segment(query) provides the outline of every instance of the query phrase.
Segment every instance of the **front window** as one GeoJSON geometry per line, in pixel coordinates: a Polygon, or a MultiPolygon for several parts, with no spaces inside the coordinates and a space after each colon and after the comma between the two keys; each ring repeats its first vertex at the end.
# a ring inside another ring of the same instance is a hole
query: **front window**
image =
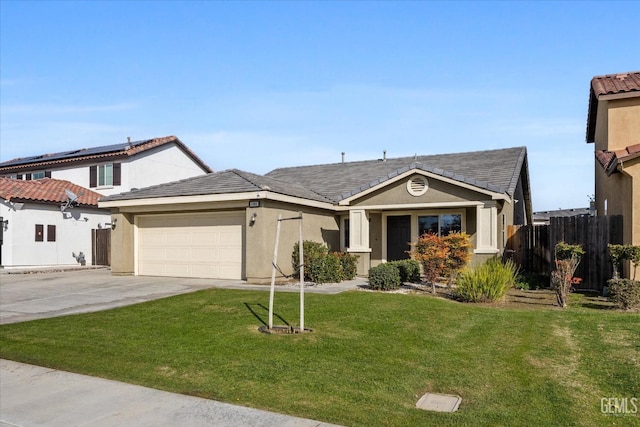
{"type": "Polygon", "coordinates": [[[40,179],[46,178],[45,177],[45,173],[44,171],[41,171],[37,172],[32,172],[31,175],[31,179],[35,180],[40,179]]]}
{"type": "Polygon", "coordinates": [[[462,231],[462,214],[443,214],[441,215],[436,215],[418,216],[418,222],[419,234],[420,236],[426,233],[436,234],[440,236],[445,236],[451,233],[462,231]]]}
{"type": "Polygon", "coordinates": [[[98,186],[113,186],[113,164],[107,164],[103,165],[98,165],[98,186]]]}

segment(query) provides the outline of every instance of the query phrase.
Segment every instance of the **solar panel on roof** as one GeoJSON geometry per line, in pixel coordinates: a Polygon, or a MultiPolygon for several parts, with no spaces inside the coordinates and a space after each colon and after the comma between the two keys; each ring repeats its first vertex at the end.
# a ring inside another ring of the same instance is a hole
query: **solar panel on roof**
{"type": "Polygon", "coordinates": [[[61,160],[70,158],[106,154],[125,150],[130,146],[137,146],[152,141],[148,139],[146,140],[141,140],[129,143],[128,142],[90,148],[60,152],[56,153],[33,156],[22,158],[0,163],[1,167],[15,166],[44,161],[50,161],[61,160]]]}

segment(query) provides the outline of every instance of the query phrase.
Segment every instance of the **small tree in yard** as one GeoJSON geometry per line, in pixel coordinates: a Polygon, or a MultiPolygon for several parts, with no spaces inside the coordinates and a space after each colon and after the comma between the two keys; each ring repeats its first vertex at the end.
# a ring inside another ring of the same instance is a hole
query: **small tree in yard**
{"type": "Polygon", "coordinates": [[[443,239],[434,234],[426,233],[419,238],[414,248],[414,257],[423,265],[423,273],[427,282],[432,284],[432,293],[435,294],[435,283],[440,276],[444,273],[447,267],[447,260],[449,253],[448,247],[444,244],[443,239]]]}
{"type": "Polygon", "coordinates": [[[572,245],[564,242],[560,242],[555,247],[555,258],[556,270],[551,273],[551,279],[552,287],[556,293],[558,305],[563,308],[567,306],[567,298],[573,282],[573,276],[581,259],[585,252],[580,245],[572,245]]]}
{"type": "Polygon", "coordinates": [[[472,247],[470,240],[470,236],[466,233],[450,233],[449,235],[442,237],[443,243],[447,247],[449,252],[446,261],[446,265],[445,272],[450,285],[451,284],[455,283],[458,274],[466,265],[470,261],[472,253],[471,251],[472,247]]]}

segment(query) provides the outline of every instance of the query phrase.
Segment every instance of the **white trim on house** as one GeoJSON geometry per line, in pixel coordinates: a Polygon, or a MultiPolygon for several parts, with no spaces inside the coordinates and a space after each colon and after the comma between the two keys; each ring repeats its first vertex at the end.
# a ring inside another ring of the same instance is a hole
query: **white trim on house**
{"type": "Polygon", "coordinates": [[[139,207],[144,207],[174,205],[180,205],[196,203],[213,203],[253,200],[272,200],[312,207],[330,210],[335,210],[335,205],[327,202],[320,202],[307,199],[284,195],[268,191],[260,191],[256,192],[251,192],[184,196],[163,197],[140,199],[117,200],[111,201],[99,201],[99,208],[118,208],[123,212],[140,211],[139,207]],[[126,209],[134,206],[137,209],[126,209]]]}
{"type": "Polygon", "coordinates": [[[476,222],[477,226],[476,231],[476,248],[474,249],[474,253],[479,254],[496,254],[500,252],[497,243],[497,228],[498,224],[497,215],[497,204],[492,201],[477,206],[476,217],[476,222]]]}

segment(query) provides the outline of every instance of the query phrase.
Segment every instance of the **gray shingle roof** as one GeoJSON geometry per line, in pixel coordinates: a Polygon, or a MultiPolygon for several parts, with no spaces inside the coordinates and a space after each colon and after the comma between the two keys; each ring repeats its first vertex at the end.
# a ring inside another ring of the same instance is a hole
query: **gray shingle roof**
{"type": "Polygon", "coordinates": [[[265,176],[285,181],[300,183],[306,187],[311,188],[335,202],[348,198],[412,169],[419,169],[462,182],[487,190],[513,196],[520,172],[526,156],[526,147],[511,148],[462,153],[407,157],[368,161],[350,162],[298,167],[282,168],[270,172],[265,176]]]}
{"type": "Polygon", "coordinates": [[[267,190],[275,193],[312,200],[330,203],[328,199],[298,184],[279,181],[272,178],[234,169],[223,171],[140,189],[105,197],[100,201],[110,201],[151,198],[188,196],[218,194],[227,194],[263,191],[267,190]]]}
{"type": "Polygon", "coordinates": [[[110,196],[101,200],[106,201],[215,194],[226,194],[268,190],[275,193],[329,203],[336,203],[389,180],[409,170],[418,169],[494,192],[513,196],[526,156],[526,147],[511,148],[463,153],[408,157],[391,159],[340,163],[275,169],[264,176],[233,169],[110,196]]]}

